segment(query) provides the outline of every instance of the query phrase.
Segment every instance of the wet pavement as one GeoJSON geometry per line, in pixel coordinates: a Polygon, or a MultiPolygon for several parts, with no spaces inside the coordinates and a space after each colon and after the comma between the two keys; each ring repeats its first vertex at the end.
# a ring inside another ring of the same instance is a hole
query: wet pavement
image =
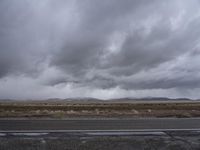
{"type": "Polygon", "coordinates": [[[19,132],[15,133],[11,132],[7,133],[6,132],[0,133],[0,150],[200,150],[200,131],[196,130],[197,131],[185,131],[181,131],[145,132],[64,132],[38,133],[37,132],[31,133],[32,132],[26,133],[19,132]]]}

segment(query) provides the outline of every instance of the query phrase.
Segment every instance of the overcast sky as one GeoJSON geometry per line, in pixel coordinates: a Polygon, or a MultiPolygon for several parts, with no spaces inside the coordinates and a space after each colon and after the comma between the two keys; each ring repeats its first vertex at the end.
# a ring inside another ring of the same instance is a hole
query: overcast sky
{"type": "Polygon", "coordinates": [[[147,97],[151,96],[176,97],[200,98],[200,0],[87,0],[0,0],[0,98],[33,99],[79,97],[112,98],[127,97],[147,97]]]}

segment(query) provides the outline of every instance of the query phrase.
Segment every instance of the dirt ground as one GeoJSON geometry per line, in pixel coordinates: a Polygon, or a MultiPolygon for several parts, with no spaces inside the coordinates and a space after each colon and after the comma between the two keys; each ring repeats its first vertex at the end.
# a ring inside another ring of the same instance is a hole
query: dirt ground
{"type": "Polygon", "coordinates": [[[17,117],[33,117],[31,118],[38,117],[57,118],[80,117],[174,117],[178,118],[191,117],[200,117],[200,102],[164,102],[160,103],[156,102],[146,103],[55,103],[57,102],[51,103],[46,103],[36,102],[32,103],[24,102],[17,102],[15,103],[0,103],[0,118],[17,117]]]}

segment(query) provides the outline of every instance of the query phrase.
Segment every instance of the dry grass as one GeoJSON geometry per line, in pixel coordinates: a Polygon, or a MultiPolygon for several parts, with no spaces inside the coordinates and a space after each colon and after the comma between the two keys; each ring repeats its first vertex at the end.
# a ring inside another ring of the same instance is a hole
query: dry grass
{"type": "Polygon", "coordinates": [[[86,117],[84,116],[91,117],[200,117],[200,102],[165,102],[159,103],[155,102],[147,103],[37,103],[19,102],[17,103],[0,103],[0,117],[51,117],[55,118],[74,117],[86,117]]]}

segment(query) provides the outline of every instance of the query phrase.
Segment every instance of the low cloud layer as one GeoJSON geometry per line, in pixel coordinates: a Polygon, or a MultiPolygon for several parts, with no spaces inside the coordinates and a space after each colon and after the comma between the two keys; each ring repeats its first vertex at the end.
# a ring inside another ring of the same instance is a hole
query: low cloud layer
{"type": "Polygon", "coordinates": [[[200,72],[199,68],[200,60],[200,1],[196,0],[171,0],[167,1],[153,0],[148,1],[144,0],[126,0],[122,1],[112,0],[88,0],[84,1],[76,0],[44,0],[40,1],[24,0],[0,0],[0,98],[35,99],[39,99],[55,97],[63,98],[68,97],[89,97],[104,98],[127,97],[137,97],[158,96],[199,98],[200,80],[200,72]]]}

